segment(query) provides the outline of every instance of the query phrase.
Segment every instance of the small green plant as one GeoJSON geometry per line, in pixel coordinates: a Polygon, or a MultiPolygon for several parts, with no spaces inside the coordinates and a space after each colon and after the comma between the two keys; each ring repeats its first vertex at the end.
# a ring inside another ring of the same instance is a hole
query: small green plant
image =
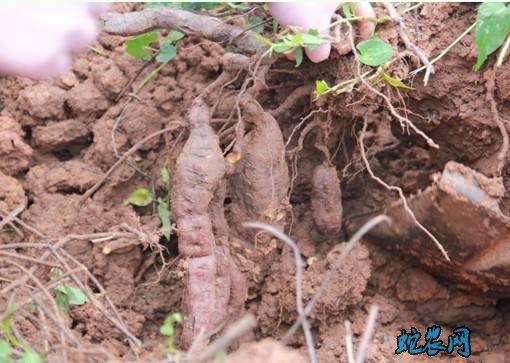
{"type": "Polygon", "coordinates": [[[71,305],[80,306],[86,304],[88,301],[87,297],[83,291],[77,287],[70,284],[62,284],[55,287],[56,294],[55,301],[60,310],[67,314],[71,305]]]}
{"type": "Polygon", "coordinates": [[[20,306],[18,305],[12,305],[8,307],[3,319],[0,322],[0,330],[4,335],[6,339],[0,339],[0,363],[43,363],[44,359],[43,356],[33,350],[24,343],[19,341],[12,332],[12,321],[14,314],[20,306]],[[20,357],[16,359],[13,356],[14,348],[23,351],[20,357]]]}
{"type": "Polygon", "coordinates": [[[172,313],[164,320],[163,324],[160,328],[160,333],[167,337],[165,341],[165,350],[170,354],[175,354],[180,352],[175,348],[174,341],[175,331],[174,324],[182,322],[182,315],[179,313],[172,313]]]}
{"type": "Polygon", "coordinates": [[[161,176],[167,190],[167,199],[159,198],[157,199],[158,207],[158,212],[162,225],[161,229],[163,234],[168,241],[170,239],[171,231],[171,222],[169,208],[169,204],[166,200],[169,200],[172,188],[169,171],[166,166],[161,169],[161,176]]]}
{"type": "MultiPolygon", "coordinates": [[[[475,41],[478,52],[477,60],[474,66],[474,70],[478,71],[482,67],[488,56],[498,49],[503,44],[510,33],[510,7],[505,5],[504,3],[484,3],[479,6],[477,17],[475,31],[475,41]]],[[[504,57],[505,53],[501,56],[504,57]]]]}
{"type": "Polygon", "coordinates": [[[124,205],[132,205],[136,206],[143,207],[150,205],[154,200],[154,196],[152,192],[144,187],[133,190],[123,202],[124,205]]]}
{"type": "Polygon", "coordinates": [[[150,46],[159,39],[158,32],[152,31],[154,32],[145,33],[129,39],[125,41],[126,47],[126,54],[134,58],[148,61],[156,54],[156,61],[162,63],[166,63],[176,56],[177,52],[177,42],[184,37],[183,33],[173,30],[171,30],[168,34],[159,44],[159,50],[150,46]]]}
{"type": "Polygon", "coordinates": [[[329,41],[321,37],[316,29],[309,29],[307,33],[295,32],[291,32],[287,30],[280,36],[278,41],[274,42],[259,34],[255,34],[256,38],[269,46],[269,48],[265,53],[270,56],[274,53],[272,52],[281,53],[294,53],[297,68],[302,63],[303,57],[303,52],[302,47],[306,47],[310,49],[314,49],[320,45],[328,42],[329,41]]]}
{"type": "Polygon", "coordinates": [[[167,201],[171,193],[172,188],[168,169],[165,167],[161,169],[161,176],[167,190],[167,194],[164,198],[158,197],[157,199],[151,191],[144,187],[133,190],[123,202],[124,205],[132,205],[142,207],[148,206],[152,203],[157,203],[157,209],[162,225],[161,230],[166,239],[169,240],[171,235],[171,230],[170,207],[167,201]]]}
{"type": "MultiPolygon", "coordinates": [[[[55,292],[55,300],[56,304],[61,311],[67,314],[70,306],[74,305],[79,306],[83,305],[88,302],[86,294],[79,288],[67,283],[63,283],[58,285],[54,288],[55,292]]],[[[63,271],[58,268],[52,268],[49,273],[50,280],[55,280],[63,275],[63,271]]],[[[35,311],[36,306],[35,302],[30,302],[28,308],[35,311]]]]}

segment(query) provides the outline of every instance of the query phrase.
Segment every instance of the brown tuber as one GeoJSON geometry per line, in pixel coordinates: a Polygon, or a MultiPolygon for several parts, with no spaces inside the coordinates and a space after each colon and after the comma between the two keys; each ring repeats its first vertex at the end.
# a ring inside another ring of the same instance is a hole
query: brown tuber
{"type": "Polygon", "coordinates": [[[311,207],[313,219],[320,233],[327,235],[338,234],[342,226],[342,216],[343,212],[342,208],[341,191],[340,182],[336,168],[323,163],[323,164],[316,166],[313,172],[312,179],[311,207]]]}
{"type": "MultiPolygon", "coordinates": [[[[232,195],[232,217],[238,219],[233,223],[241,228],[242,223],[253,220],[275,224],[281,224],[288,206],[287,199],[287,194],[289,187],[289,178],[288,169],[284,155],[284,140],[279,126],[276,120],[253,99],[249,98],[241,103],[243,120],[252,127],[241,142],[242,148],[242,155],[230,180],[230,191],[232,195]]],[[[253,238],[245,229],[238,231],[246,237],[253,238]]]]}
{"type": "Polygon", "coordinates": [[[201,97],[197,97],[193,102],[189,115],[190,134],[176,163],[172,196],[172,213],[177,225],[179,250],[186,260],[187,266],[187,274],[185,294],[183,300],[183,309],[185,316],[181,341],[184,347],[188,349],[200,333],[205,334],[201,344],[207,344],[209,338],[221,329],[226,320],[238,310],[242,309],[246,296],[245,280],[230,256],[228,249],[223,246],[217,246],[215,232],[221,236],[226,230],[219,230],[216,225],[221,224],[217,217],[222,215],[221,202],[223,201],[224,189],[225,162],[219,144],[218,138],[209,124],[211,116],[210,110],[201,97]],[[215,215],[212,219],[210,211],[215,215]]]}

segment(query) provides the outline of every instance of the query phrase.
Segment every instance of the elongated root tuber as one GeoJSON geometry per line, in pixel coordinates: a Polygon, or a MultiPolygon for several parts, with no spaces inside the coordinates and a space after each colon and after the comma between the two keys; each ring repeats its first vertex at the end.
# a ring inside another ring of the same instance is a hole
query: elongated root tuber
{"type": "Polygon", "coordinates": [[[312,184],[311,207],[313,219],[317,227],[321,233],[334,235],[340,232],[342,225],[342,206],[340,182],[336,168],[323,163],[315,167],[312,177],[312,184]]]}
{"type": "MultiPolygon", "coordinates": [[[[287,196],[289,185],[289,177],[287,164],[284,156],[284,143],[283,136],[277,121],[252,98],[246,98],[241,103],[244,121],[254,127],[247,134],[242,142],[242,156],[239,162],[235,164],[235,171],[230,180],[230,189],[232,196],[232,218],[239,218],[233,224],[241,228],[237,231],[244,237],[253,240],[255,233],[247,231],[241,227],[243,222],[255,220],[283,226],[284,215],[288,207],[287,196]]],[[[255,242],[262,242],[260,239],[255,242]]]]}
{"type": "MultiPolygon", "coordinates": [[[[224,184],[225,164],[217,137],[210,125],[210,110],[201,97],[197,97],[193,103],[189,113],[190,135],[176,163],[172,196],[172,213],[177,225],[179,241],[179,251],[187,260],[187,276],[185,294],[183,301],[185,318],[181,344],[186,348],[190,347],[196,337],[201,333],[204,338],[199,345],[207,344],[209,337],[220,330],[233,310],[242,308],[246,295],[244,278],[235,265],[225,247],[217,246],[210,214],[210,204],[216,196],[221,195],[221,189],[224,184]]],[[[218,208],[212,208],[213,213],[218,213],[218,208]]]]}

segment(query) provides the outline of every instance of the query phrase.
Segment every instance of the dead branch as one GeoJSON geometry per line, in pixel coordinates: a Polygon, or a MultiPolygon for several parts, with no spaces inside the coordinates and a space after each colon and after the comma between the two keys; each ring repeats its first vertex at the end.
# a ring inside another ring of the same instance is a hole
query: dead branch
{"type": "MultiPolygon", "coordinates": [[[[132,349],[136,352],[136,347],[140,346],[140,341],[132,334],[124,323],[119,313],[113,303],[109,298],[104,288],[90,271],[74,257],[67,252],[63,247],[67,242],[74,240],[91,240],[99,238],[104,238],[116,233],[97,233],[85,235],[68,235],[53,245],[48,243],[15,243],[0,245],[0,249],[35,248],[46,250],[39,259],[45,261],[51,254],[60,264],[64,271],[69,273],[69,278],[84,292],[91,303],[115,326],[126,336],[132,349]],[[112,311],[113,316],[109,313],[107,309],[83,283],[75,274],[76,268],[71,268],[66,260],[67,259],[77,266],[78,270],[85,272],[87,276],[94,284],[99,291],[99,294],[105,299],[107,307],[112,311]]],[[[36,270],[38,266],[34,266],[26,272],[24,276],[14,281],[6,287],[0,293],[1,296],[5,296],[9,291],[26,283],[36,270]]],[[[137,238],[137,234],[122,232],[124,235],[128,234],[133,238],[137,238]]]]}
{"type": "Polygon", "coordinates": [[[17,205],[11,212],[10,212],[5,216],[4,216],[0,222],[0,231],[6,224],[10,224],[12,220],[20,214],[25,208],[26,207],[24,203],[17,205]]]}
{"type": "MultiPolygon", "coordinates": [[[[354,234],[336,259],[333,265],[324,278],[317,292],[311,300],[310,300],[305,308],[305,316],[309,315],[313,309],[315,305],[320,299],[335,277],[344,259],[356,245],[362,237],[378,224],[384,222],[389,223],[391,222],[390,218],[385,215],[378,215],[367,222],[354,234]]],[[[299,318],[291,327],[281,340],[286,343],[299,327],[301,323],[301,318],[299,318]]]]}
{"type": "Polygon", "coordinates": [[[365,117],[363,128],[360,133],[359,140],[360,151],[362,159],[368,172],[372,179],[389,191],[396,191],[401,199],[403,206],[415,225],[425,233],[436,245],[447,261],[451,261],[446,251],[442,245],[432,233],[418,221],[414,213],[409,206],[406,198],[401,188],[393,185],[390,185],[374,174],[368,161],[365,150],[364,143],[364,138],[367,127],[367,121],[365,117]]]}
{"type": "Polygon", "coordinates": [[[375,325],[378,314],[379,308],[377,305],[372,305],[370,308],[367,320],[365,329],[362,336],[356,356],[355,363],[364,363],[369,344],[372,340],[372,337],[375,330],[375,325]]]}
{"type": "Polygon", "coordinates": [[[344,323],[346,333],[345,334],[345,341],[347,358],[347,362],[350,363],[355,363],[354,356],[353,340],[352,327],[351,323],[349,320],[345,320],[344,323]]]}
{"type": "Polygon", "coordinates": [[[493,116],[494,121],[499,129],[502,137],[502,144],[499,152],[497,157],[498,163],[498,169],[497,167],[498,176],[501,176],[503,170],[505,165],[507,156],[509,149],[509,137],[508,132],[506,128],[507,121],[501,119],[498,111],[497,104],[494,93],[495,93],[495,82],[497,70],[497,65],[495,65],[492,70],[486,84],[487,90],[486,99],[490,102],[491,108],[491,112],[493,116]]]}
{"type": "Polygon", "coordinates": [[[388,12],[393,22],[396,23],[398,32],[400,37],[404,43],[407,49],[411,51],[416,54],[425,67],[426,71],[424,78],[424,85],[427,85],[430,75],[434,73],[434,69],[430,61],[425,53],[414,43],[410,39],[408,34],[407,29],[402,17],[398,13],[394,6],[391,3],[383,2],[383,4],[388,12]]]}
{"type": "MultiPolygon", "coordinates": [[[[46,239],[46,236],[44,234],[33,227],[27,224],[17,217],[15,216],[11,218],[13,222],[15,222],[25,229],[29,232],[34,234],[43,239],[46,239]]],[[[9,213],[0,208],[0,215],[2,218],[6,218],[6,217],[9,213]]]]}
{"type": "Polygon", "coordinates": [[[312,363],[316,363],[317,361],[313,339],[310,326],[303,306],[302,285],[303,262],[301,258],[301,254],[297,245],[292,239],[282,232],[270,225],[264,223],[252,222],[242,224],[247,228],[252,228],[261,229],[272,234],[290,247],[293,251],[295,262],[296,271],[295,275],[296,285],[296,305],[299,317],[297,321],[301,321],[305,337],[310,360],[312,363]]]}
{"type": "Polygon", "coordinates": [[[145,143],[154,138],[163,134],[167,132],[173,131],[179,128],[186,126],[182,123],[177,121],[172,121],[170,126],[149,135],[132,146],[125,154],[120,157],[108,171],[104,174],[98,182],[84,193],[79,202],[81,204],[95,193],[115,170],[127,159],[139,149],[145,143]]]}
{"type": "Polygon", "coordinates": [[[103,30],[111,34],[128,35],[134,35],[139,34],[156,29],[176,29],[186,34],[204,38],[215,42],[224,43],[229,43],[232,39],[232,45],[242,53],[249,54],[253,54],[265,49],[265,45],[254,37],[252,36],[252,32],[246,32],[241,28],[226,24],[217,18],[206,15],[193,13],[185,10],[165,8],[158,8],[156,9],[145,9],[137,12],[119,13],[107,13],[103,15],[101,19],[103,30]]]}

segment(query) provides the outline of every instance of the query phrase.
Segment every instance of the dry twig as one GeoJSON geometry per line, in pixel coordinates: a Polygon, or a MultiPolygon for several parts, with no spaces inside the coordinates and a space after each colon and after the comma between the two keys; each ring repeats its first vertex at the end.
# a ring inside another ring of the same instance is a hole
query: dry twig
{"type": "Polygon", "coordinates": [[[424,85],[427,85],[430,75],[434,73],[434,68],[427,56],[417,45],[410,40],[404,21],[395,8],[391,3],[383,2],[383,4],[387,10],[390,17],[396,23],[398,32],[400,37],[404,43],[407,49],[415,53],[426,68],[426,72],[424,78],[424,85]]]}
{"type": "MultiPolygon", "coordinates": [[[[325,276],[317,292],[314,296],[308,303],[305,308],[305,316],[309,316],[315,305],[320,299],[333,280],[344,259],[354,247],[359,240],[367,233],[378,224],[383,222],[390,223],[391,220],[385,215],[378,215],[367,222],[353,235],[334,262],[334,264],[325,276]]],[[[299,318],[291,327],[287,332],[282,339],[283,342],[287,342],[292,335],[294,334],[301,324],[301,318],[299,318]]]]}
{"type": "Polygon", "coordinates": [[[134,145],[116,161],[112,167],[104,174],[98,182],[84,193],[79,202],[81,204],[93,195],[102,185],[108,178],[120,165],[140,148],[144,144],[150,140],[163,134],[167,132],[170,132],[185,126],[182,122],[174,121],[169,123],[172,125],[151,134],[146,137],[138,142],[134,145]]]}
{"type": "Polygon", "coordinates": [[[296,271],[295,275],[296,285],[296,303],[299,319],[302,324],[310,360],[313,363],[317,362],[314,345],[313,338],[308,320],[307,320],[305,311],[303,306],[302,285],[303,261],[302,263],[301,255],[296,243],[288,236],[274,227],[264,223],[252,222],[242,224],[247,228],[252,228],[261,229],[272,234],[290,247],[293,251],[295,262],[296,271]]]}

